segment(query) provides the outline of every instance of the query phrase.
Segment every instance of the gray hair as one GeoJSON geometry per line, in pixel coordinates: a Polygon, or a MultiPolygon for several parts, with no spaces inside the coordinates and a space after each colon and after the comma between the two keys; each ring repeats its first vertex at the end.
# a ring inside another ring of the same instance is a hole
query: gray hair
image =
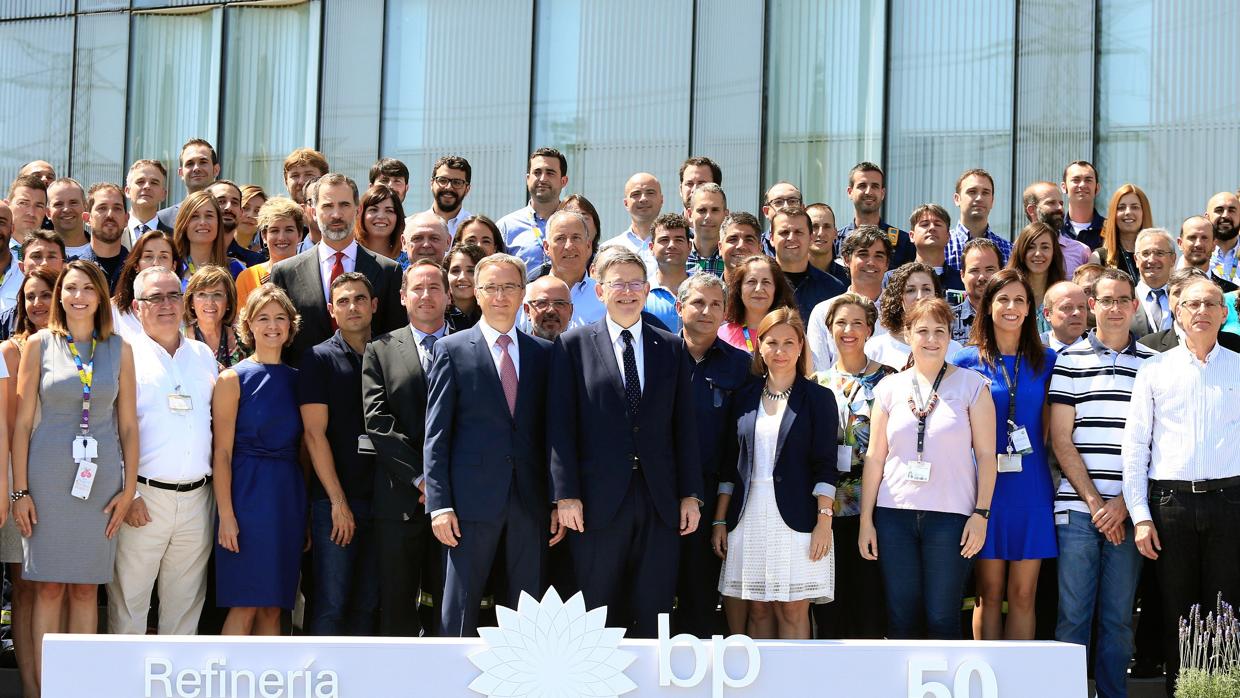
{"type": "Polygon", "coordinates": [[[719,184],[712,182],[699,184],[694,190],[690,198],[690,205],[692,205],[693,200],[699,192],[706,193],[712,193],[721,195],[725,209],[727,205],[727,198],[725,192],[719,184]]]}
{"type": "Polygon", "coordinates": [[[549,231],[554,223],[561,220],[568,219],[574,221],[580,225],[587,239],[591,239],[590,225],[588,223],[585,216],[578,212],[563,209],[559,209],[552,214],[548,219],[545,227],[549,231]]]}
{"type": "Polygon", "coordinates": [[[1153,237],[1161,237],[1168,247],[1174,254],[1177,250],[1176,240],[1167,229],[1158,227],[1142,229],[1138,234],[1134,243],[1134,250],[1141,245],[1143,240],[1153,237]]]}
{"type": "Polygon", "coordinates": [[[403,242],[407,243],[412,237],[412,229],[417,226],[428,225],[434,227],[438,227],[446,238],[451,237],[447,224],[437,215],[429,211],[424,211],[413,215],[408,219],[403,236],[403,242]]]}
{"type": "Polygon", "coordinates": [[[485,257],[477,263],[474,269],[474,283],[477,284],[481,273],[484,269],[491,266],[508,265],[515,269],[519,276],[523,288],[526,283],[527,271],[525,262],[521,258],[504,253],[495,253],[485,257]]]}
{"type": "MultiPolygon", "coordinates": [[[[685,281],[681,283],[677,293],[677,302],[684,304],[692,292],[712,288],[718,290],[723,296],[725,309],[727,300],[727,286],[720,278],[709,272],[698,271],[690,275],[685,281]]],[[[699,189],[706,185],[699,185],[699,189]]]]}
{"type": "Polygon", "coordinates": [[[133,294],[135,299],[144,297],[147,283],[149,279],[163,274],[167,274],[179,280],[176,274],[167,268],[162,266],[152,266],[138,273],[133,282],[133,294]]]}
{"type": "Polygon", "coordinates": [[[1210,277],[1205,271],[1191,267],[1187,267],[1174,271],[1170,276],[1167,289],[1168,291],[1169,299],[1178,299],[1178,297],[1187,286],[1199,281],[1211,281],[1210,277]]]}
{"type": "Polygon", "coordinates": [[[647,272],[645,264],[637,254],[626,248],[615,245],[610,245],[601,249],[595,258],[593,275],[596,281],[601,283],[607,272],[612,267],[623,264],[631,264],[636,266],[641,270],[643,281],[647,281],[647,272]]]}

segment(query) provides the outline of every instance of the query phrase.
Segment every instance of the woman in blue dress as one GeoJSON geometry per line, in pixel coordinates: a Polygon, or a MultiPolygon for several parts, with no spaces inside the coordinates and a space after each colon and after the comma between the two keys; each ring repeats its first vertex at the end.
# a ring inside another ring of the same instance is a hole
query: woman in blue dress
{"type": "Polygon", "coordinates": [[[1034,640],[1036,626],[1034,603],[1041,560],[1058,556],[1053,514],[1053,489],[1045,446],[1044,411],[1049,380],[1057,355],[1040,343],[1034,312],[1034,291],[1020,271],[1008,268],[999,272],[988,281],[972,331],[971,344],[951,358],[955,365],[979,371],[988,378],[996,411],[998,471],[986,541],[979,553],[975,573],[978,596],[973,619],[974,639],[1034,640]],[[1006,626],[1001,611],[1006,596],[1008,613],[1006,626]]]}
{"type": "Polygon", "coordinates": [[[218,510],[218,537],[216,551],[216,604],[230,609],[222,630],[223,634],[280,635],[280,610],[293,608],[299,576],[299,565],[306,527],[306,494],[298,453],[302,424],[295,392],[296,370],[281,362],[281,354],[296,333],[300,317],[286,294],[272,284],[265,284],[251,294],[239,319],[242,341],[255,349],[253,355],[220,374],[212,400],[214,435],[214,488],[218,510]]]}

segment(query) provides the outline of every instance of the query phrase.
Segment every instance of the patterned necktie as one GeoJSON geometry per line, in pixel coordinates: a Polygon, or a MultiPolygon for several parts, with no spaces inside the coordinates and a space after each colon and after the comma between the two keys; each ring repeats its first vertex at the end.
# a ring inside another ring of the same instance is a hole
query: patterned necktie
{"type": "Polygon", "coordinates": [[[433,354],[433,350],[437,337],[433,335],[426,335],[421,342],[423,349],[421,357],[422,363],[422,367],[425,373],[429,373],[431,366],[433,354]]]}
{"type": "Polygon", "coordinates": [[[636,416],[641,397],[641,388],[633,344],[633,337],[629,330],[625,329],[619,333],[625,344],[623,352],[625,392],[631,414],[636,416]]]}
{"type": "Polygon", "coordinates": [[[500,380],[508,405],[511,415],[515,416],[515,411],[518,389],[518,378],[515,364],[509,351],[512,340],[509,335],[500,335],[497,340],[502,353],[500,372],[500,380]]]}
{"type": "Polygon", "coordinates": [[[1165,289],[1152,289],[1150,293],[1150,298],[1151,304],[1150,308],[1154,326],[1153,331],[1159,331],[1165,329],[1163,325],[1165,317],[1162,308],[1162,299],[1165,294],[1165,289]]]}
{"type": "Polygon", "coordinates": [[[136,227],[135,236],[140,238],[143,235],[151,230],[151,229],[147,224],[143,223],[136,227]]]}

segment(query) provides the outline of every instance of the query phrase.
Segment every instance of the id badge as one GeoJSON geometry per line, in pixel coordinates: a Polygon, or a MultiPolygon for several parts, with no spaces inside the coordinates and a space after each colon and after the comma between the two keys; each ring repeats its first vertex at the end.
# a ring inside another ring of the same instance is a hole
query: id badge
{"type": "Polygon", "coordinates": [[[843,445],[837,445],[837,472],[851,472],[852,468],[853,450],[853,446],[843,445]]]}
{"type": "Polygon", "coordinates": [[[1022,471],[1022,455],[1018,453],[1006,453],[1004,454],[998,454],[998,464],[997,471],[1000,473],[1016,473],[1022,471]]]}
{"type": "Polygon", "coordinates": [[[1014,429],[1010,430],[1009,434],[1012,444],[1013,450],[1018,454],[1028,454],[1032,453],[1032,445],[1025,427],[1021,426],[1014,429]]]}
{"type": "Polygon", "coordinates": [[[170,410],[174,412],[185,412],[193,410],[192,403],[190,395],[176,393],[168,394],[168,405],[170,410]]]}
{"type": "Polygon", "coordinates": [[[90,436],[77,436],[72,441],[72,446],[73,458],[75,461],[88,460],[92,460],[98,457],[97,440],[90,436]]]}
{"type": "Polygon", "coordinates": [[[1070,522],[1070,517],[1069,513],[1065,511],[1066,512],[1055,513],[1055,526],[1068,525],[1070,522]]]}
{"type": "Polygon", "coordinates": [[[368,435],[363,434],[358,437],[358,446],[357,453],[367,455],[377,453],[371,439],[368,435]]]}
{"type": "Polygon", "coordinates": [[[75,479],[71,492],[73,497],[83,500],[87,500],[91,492],[97,470],[97,464],[89,460],[82,460],[77,462],[77,467],[75,479]]]}
{"type": "Polygon", "coordinates": [[[931,462],[922,460],[908,461],[908,479],[913,482],[923,483],[929,481],[931,472],[931,462]]]}

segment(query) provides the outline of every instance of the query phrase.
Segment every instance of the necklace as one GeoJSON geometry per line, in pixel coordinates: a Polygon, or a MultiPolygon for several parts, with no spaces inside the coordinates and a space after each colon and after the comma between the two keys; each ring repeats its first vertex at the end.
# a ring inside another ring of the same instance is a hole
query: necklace
{"type": "Polygon", "coordinates": [[[778,393],[772,393],[765,384],[762,391],[764,397],[774,401],[780,401],[787,400],[793,388],[792,384],[784,390],[778,393]]]}

